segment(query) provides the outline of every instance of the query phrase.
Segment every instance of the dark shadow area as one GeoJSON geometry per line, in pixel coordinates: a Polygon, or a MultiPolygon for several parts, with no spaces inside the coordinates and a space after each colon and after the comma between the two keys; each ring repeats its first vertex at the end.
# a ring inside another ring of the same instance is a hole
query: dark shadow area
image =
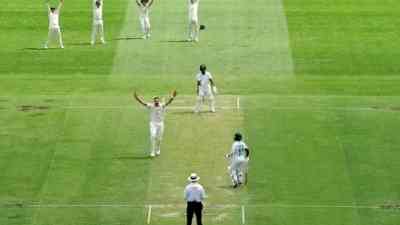
{"type": "Polygon", "coordinates": [[[24,48],[21,50],[28,51],[41,51],[52,50],[56,50],[61,48],[46,48],[48,49],[44,48],[24,48]]]}
{"type": "Polygon", "coordinates": [[[90,42],[83,42],[79,43],[66,43],[65,46],[90,46],[91,45],[90,42]]]}
{"type": "Polygon", "coordinates": [[[112,39],[113,40],[119,41],[122,40],[143,40],[143,38],[141,37],[121,37],[112,39]]]}
{"type": "Polygon", "coordinates": [[[30,115],[32,117],[43,116],[47,114],[43,113],[35,113],[30,115]]]}
{"type": "Polygon", "coordinates": [[[166,41],[162,41],[160,42],[174,43],[189,43],[192,41],[184,40],[168,40],[166,41]]]}
{"type": "Polygon", "coordinates": [[[123,156],[115,157],[112,159],[121,160],[142,160],[151,159],[151,157],[146,155],[147,156],[123,156]]]}

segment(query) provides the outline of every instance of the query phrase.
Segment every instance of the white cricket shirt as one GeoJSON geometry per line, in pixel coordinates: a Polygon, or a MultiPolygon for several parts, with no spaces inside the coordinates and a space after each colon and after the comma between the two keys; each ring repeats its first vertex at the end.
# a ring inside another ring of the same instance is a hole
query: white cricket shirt
{"type": "Polygon", "coordinates": [[[48,14],[49,22],[49,28],[59,28],[59,10],[57,9],[55,10],[53,11],[55,12],[51,12],[51,10],[49,10],[49,16],[48,14]]]}
{"type": "Polygon", "coordinates": [[[138,6],[139,10],[140,16],[148,17],[149,13],[149,7],[144,6],[142,2],[141,5],[142,6],[138,6]]]}
{"type": "Polygon", "coordinates": [[[184,191],[184,197],[187,202],[202,202],[205,197],[205,192],[203,186],[198,183],[191,183],[187,185],[184,191]]]}
{"type": "Polygon", "coordinates": [[[246,144],[242,141],[235,141],[232,145],[231,152],[233,161],[234,160],[242,160],[246,159],[246,153],[245,149],[248,148],[246,144]]]}
{"type": "Polygon", "coordinates": [[[188,8],[189,16],[189,20],[193,20],[197,21],[198,19],[198,11],[199,1],[201,0],[196,0],[196,2],[195,3],[191,3],[191,0],[188,0],[188,8]]]}
{"type": "Polygon", "coordinates": [[[101,22],[103,19],[103,15],[102,17],[103,13],[103,3],[104,2],[100,1],[100,7],[97,7],[96,4],[96,0],[95,0],[93,4],[94,4],[93,7],[93,21],[96,22],[101,22]]]}
{"type": "Polygon", "coordinates": [[[197,74],[197,81],[201,82],[200,83],[199,90],[204,93],[209,93],[211,92],[211,88],[210,81],[212,79],[212,75],[207,71],[203,75],[201,72],[197,74]]]}
{"type": "Polygon", "coordinates": [[[155,106],[155,104],[153,103],[149,103],[145,105],[150,111],[150,122],[153,123],[163,123],[164,119],[164,116],[166,109],[165,105],[161,103],[159,103],[159,106],[155,106]]]}

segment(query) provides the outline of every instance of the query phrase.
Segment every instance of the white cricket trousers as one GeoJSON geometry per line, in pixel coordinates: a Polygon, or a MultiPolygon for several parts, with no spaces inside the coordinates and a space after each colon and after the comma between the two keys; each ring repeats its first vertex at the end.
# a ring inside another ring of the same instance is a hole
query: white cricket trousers
{"type": "Polygon", "coordinates": [[[63,44],[61,31],[60,27],[50,27],[48,32],[48,36],[47,40],[45,44],[45,48],[47,48],[51,42],[58,40],[60,47],[62,48],[64,47],[63,44]]]}
{"type": "Polygon", "coordinates": [[[164,123],[160,123],[150,122],[150,133],[151,149],[150,151],[152,155],[157,154],[159,155],[161,150],[160,148],[164,130],[164,123]]]}
{"type": "Polygon", "coordinates": [[[194,111],[197,113],[199,112],[202,104],[206,101],[208,101],[210,110],[211,112],[215,112],[215,100],[214,95],[210,92],[205,93],[201,91],[200,92],[198,96],[197,95],[197,100],[194,111]]]}
{"type": "Polygon", "coordinates": [[[238,159],[232,160],[231,164],[229,168],[229,171],[233,184],[239,184],[244,182],[244,178],[243,175],[247,173],[247,168],[248,160],[240,158],[238,159]]]}
{"type": "Polygon", "coordinates": [[[105,41],[104,36],[104,31],[103,22],[94,22],[92,26],[92,27],[91,44],[93,45],[96,41],[96,37],[99,36],[100,36],[100,40],[104,45],[105,41]]]}
{"type": "Polygon", "coordinates": [[[198,41],[199,39],[199,29],[200,25],[199,24],[198,19],[190,19],[189,22],[189,40],[191,41],[193,40],[198,41]]]}
{"type": "Polygon", "coordinates": [[[145,12],[141,12],[139,18],[140,23],[143,34],[147,37],[151,36],[150,35],[150,31],[151,27],[150,23],[149,12],[147,11],[145,12]]]}

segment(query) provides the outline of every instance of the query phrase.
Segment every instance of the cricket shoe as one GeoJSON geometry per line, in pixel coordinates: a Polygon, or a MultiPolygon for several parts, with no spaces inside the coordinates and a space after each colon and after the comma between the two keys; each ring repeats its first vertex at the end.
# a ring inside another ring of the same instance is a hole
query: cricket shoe
{"type": "Polygon", "coordinates": [[[151,158],[155,157],[155,153],[153,151],[150,155],[150,157],[153,157],[151,158]]]}
{"type": "Polygon", "coordinates": [[[160,156],[161,152],[159,151],[157,151],[156,154],[156,156],[160,156]]]}

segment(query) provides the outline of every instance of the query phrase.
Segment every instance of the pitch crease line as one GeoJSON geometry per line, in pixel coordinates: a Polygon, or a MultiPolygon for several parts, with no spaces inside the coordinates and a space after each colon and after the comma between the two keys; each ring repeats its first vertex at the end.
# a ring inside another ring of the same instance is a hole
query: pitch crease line
{"type": "MultiPolygon", "coordinates": [[[[226,204],[211,204],[206,207],[208,208],[221,209],[228,208],[257,207],[282,208],[340,208],[363,209],[376,209],[383,208],[379,205],[336,205],[300,204],[250,204],[246,205],[226,204]]],[[[40,204],[42,203],[34,204],[36,203],[28,204],[22,204],[24,203],[14,204],[9,203],[0,205],[0,207],[17,207],[24,208],[22,207],[35,208],[99,208],[103,207],[118,208],[130,207],[131,208],[142,208],[144,205],[128,204],[40,204]]],[[[152,208],[183,208],[187,206],[183,204],[153,204],[151,205],[146,205],[152,208]]]]}
{"type": "Polygon", "coordinates": [[[152,209],[152,205],[149,205],[148,207],[147,220],[147,224],[150,224],[151,220],[152,209]]]}
{"type": "Polygon", "coordinates": [[[244,225],[245,223],[245,206],[243,205],[241,206],[241,210],[242,214],[241,212],[242,218],[242,224],[244,225]]]}

